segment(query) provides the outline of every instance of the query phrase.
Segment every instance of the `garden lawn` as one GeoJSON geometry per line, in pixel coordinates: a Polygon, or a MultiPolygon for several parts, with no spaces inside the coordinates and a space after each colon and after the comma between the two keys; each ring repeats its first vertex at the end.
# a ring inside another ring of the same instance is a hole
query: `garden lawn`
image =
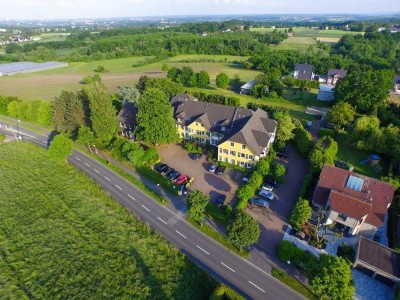
{"type": "MultiPolygon", "coordinates": [[[[337,158],[350,164],[354,166],[354,171],[361,174],[376,178],[380,178],[382,176],[386,175],[384,171],[380,171],[374,167],[369,164],[368,162],[364,164],[360,164],[360,162],[368,158],[369,154],[377,154],[372,151],[367,151],[359,150],[352,146],[348,143],[347,136],[345,132],[340,132],[336,140],[338,144],[338,151],[337,158]]],[[[383,170],[387,170],[387,162],[381,156],[381,160],[380,164],[383,170]]]]}
{"type": "Polygon", "coordinates": [[[32,144],[11,142],[0,146],[0,191],[0,299],[208,299],[216,282],[189,261],[175,248],[163,240],[161,236],[135,218],[124,208],[114,201],[89,179],[71,166],[51,160],[45,150],[32,144]]]}

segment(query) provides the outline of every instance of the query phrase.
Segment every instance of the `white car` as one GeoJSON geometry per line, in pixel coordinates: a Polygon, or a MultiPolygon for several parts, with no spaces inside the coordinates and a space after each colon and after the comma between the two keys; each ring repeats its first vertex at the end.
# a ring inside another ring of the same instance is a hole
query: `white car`
{"type": "Polygon", "coordinates": [[[272,201],[273,200],[275,196],[270,192],[266,190],[262,189],[261,190],[259,193],[260,198],[261,197],[266,198],[272,201]]]}
{"type": "Polygon", "coordinates": [[[261,187],[261,189],[271,192],[273,191],[273,187],[271,185],[267,184],[263,184],[261,187]]]}
{"type": "Polygon", "coordinates": [[[217,167],[217,166],[213,164],[209,167],[208,171],[214,173],[217,167]]]}

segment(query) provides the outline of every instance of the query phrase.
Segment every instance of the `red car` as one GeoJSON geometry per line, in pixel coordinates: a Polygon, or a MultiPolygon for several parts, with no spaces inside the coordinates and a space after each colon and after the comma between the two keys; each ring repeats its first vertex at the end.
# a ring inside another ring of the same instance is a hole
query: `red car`
{"type": "Polygon", "coordinates": [[[181,175],[176,178],[175,183],[179,185],[183,184],[187,182],[188,178],[186,175],[181,174],[181,175]]]}

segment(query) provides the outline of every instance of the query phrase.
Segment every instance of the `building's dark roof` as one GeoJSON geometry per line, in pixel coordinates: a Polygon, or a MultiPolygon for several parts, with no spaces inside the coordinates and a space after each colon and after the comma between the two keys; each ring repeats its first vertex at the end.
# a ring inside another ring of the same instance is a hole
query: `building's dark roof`
{"type": "Polygon", "coordinates": [[[400,280],[400,254],[393,250],[380,244],[370,240],[364,237],[360,236],[360,240],[358,246],[356,257],[356,260],[376,268],[388,274],[396,277],[400,280]]]}
{"type": "Polygon", "coordinates": [[[341,78],[347,77],[346,76],[347,74],[347,70],[339,69],[330,69],[328,72],[328,78],[330,77],[334,77],[336,75],[340,77],[341,78]]]}
{"type": "Polygon", "coordinates": [[[355,173],[351,171],[327,165],[325,165],[320,175],[318,184],[313,197],[313,203],[325,206],[330,195],[334,195],[333,201],[335,204],[335,211],[346,214],[347,216],[358,219],[360,215],[364,216],[369,213],[365,223],[378,227],[383,224],[387,209],[393,198],[395,189],[393,185],[379,180],[355,173]],[[350,176],[359,178],[364,181],[360,191],[346,187],[350,176]],[[370,211],[364,213],[367,207],[370,211]],[[331,193],[332,189],[336,192],[331,193]]]}
{"type": "Polygon", "coordinates": [[[297,77],[298,79],[305,80],[310,80],[312,79],[313,71],[313,65],[311,64],[297,64],[295,67],[295,71],[298,72],[297,77]]]}
{"type": "Polygon", "coordinates": [[[220,142],[230,141],[245,144],[253,150],[256,154],[260,154],[262,150],[266,147],[273,133],[275,133],[277,126],[277,122],[269,118],[268,113],[260,109],[253,111],[249,109],[240,107],[235,107],[198,101],[192,101],[182,96],[177,95],[171,99],[172,105],[174,108],[174,117],[178,125],[182,125],[187,126],[194,122],[199,122],[211,132],[220,132],[225,136],[220,142]]]}
{"type": "Polygon", "coordinates": [[[137,118],[138,109],[136,105],[134,103],[130,102],[125,102],[122,108],[119,113],[118,112],[117,118],[120,123],[124,123],[129,124],[133,126],[137,126],[137,118]]]}

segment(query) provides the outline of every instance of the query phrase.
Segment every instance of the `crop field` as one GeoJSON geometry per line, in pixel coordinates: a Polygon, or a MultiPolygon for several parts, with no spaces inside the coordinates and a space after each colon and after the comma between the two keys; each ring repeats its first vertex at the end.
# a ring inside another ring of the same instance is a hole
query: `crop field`
{"type": "MultiPolygon", "coordinates": [[[[350,35],[365,34],[362,32],[358,32],[339,30],[331,30],[333,29],[325,30],[315,29],[303,27],[293,27],[294,36],[297,37],[319,37],[324,38],[322,37],[340,38],[344,35],[348,34],[350,35]]],[[[269,28],[251,28],[251,31],[259,32],[264,33],[269,33],[273,31],[275,29],[269,28]]],[[[288,28],[275,28],[279,31],[284,32],[284,31],[290,29],[288,28]]]]}
{"type": "Polygon", "coordinates": [[[288,39],[284,40],[281,44],[277,45],[271,45],[271,48],[278,50],[307,50],[310,46],[314,46],[318,43],[311,37],[289,37],[288,39]]]}
{"type": "Polygon", "coordinates": [[[110,93],[116,92],[118,86],[128,85],[132,85],[143,75],[147,75],[153,77],[163,77],[167,74],[161,71],[161,67],[165,63],[170,67],[175,66],[177,67],[190,66],[196,71],[204,70],[210,73],[211,80],[211,84],[214,85],[216,75],[221,72],[226,72],[231,79],[237,73],[244,82],[255,78],[260,73],[252,70],[244,70],[231,61],[247,60],[247,57],[233,56],[199,55],[184,55],[171,58],[164,61],[138,67],[132,67],[132,65],[145,61],[146,57],[136,57],[98,61],[86,63],[84,62],[72,63],[67,67],[28,74],[22,74],[0,77],[0,95],[17,96],[25,100],[50,100],[59,95],[62,89],[67,90],[79,90],[84,86],[80,83],[84,76],[93,75],[98,65],[103,65],[109,72],[100,74],[110,93]],[[198,61],[199,59],[206,60],[211,60],[208,62],[183,62],[186,61],[198,61]]]}
{"type": "Polygon", "coordinates": [[[0,192],[0,299],[208,299],[216,282],[189,261],[175,248],[164,240],[148,226],[142,223],[107,195],[88,178],[72,167],[52,160],[48,156],[46,150],[29,143],[10,142],[0,145],[0,192]]]}

